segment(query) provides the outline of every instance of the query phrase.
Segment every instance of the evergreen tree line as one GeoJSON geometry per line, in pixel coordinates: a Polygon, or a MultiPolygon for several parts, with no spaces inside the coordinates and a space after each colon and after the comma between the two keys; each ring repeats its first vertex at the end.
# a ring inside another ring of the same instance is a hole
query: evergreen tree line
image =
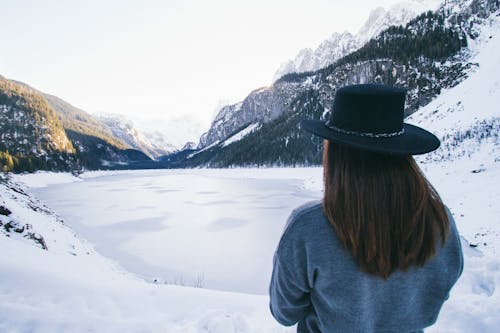
{"type": "Polygon", "coordinates": [[[44,97],[37,93],[19,84],[14,83],[10,81],[0,77],[0,105],[11,105],[22,110],[31,116],[38,128],[44,128],[52,133],[52,143],[54,143],[54,147],[49,147],[52,148],[59,147],[61,151],[69,151],[73,150],[71,142],[64,140],[64,136],[59,138],[58,133],[64,134],[63,128],[55,112],[44,97]]]}
{"type": "Polygon", "coordinates": [[[418,33],[414,33],[411,29],[400,26],[396,27],[391,27],[376,38],[372,39],[360,49],[339,60],[335,65],[341,66],[347,63],[351,63],[373,59],[382,59],[386,58],[403,63],[412,64],[416,63],[422,59],[427,59],[435,61],[440,61],[449,57],[455,54],[463,47],[467,47],[467,40],[464,33],[456,30],[438,25],[430,30],[426,30],[422,34],[418,33]]]}
{"type": "Polygon", "coordinates": [[[27,155],[19,153],[12,155],[7,151],[0,151],[0,172],[32,172],[40,170],[53,171],[73,171],[76,163],[76,156],[71,153],[58,153],[41,156],[27,155]]]}

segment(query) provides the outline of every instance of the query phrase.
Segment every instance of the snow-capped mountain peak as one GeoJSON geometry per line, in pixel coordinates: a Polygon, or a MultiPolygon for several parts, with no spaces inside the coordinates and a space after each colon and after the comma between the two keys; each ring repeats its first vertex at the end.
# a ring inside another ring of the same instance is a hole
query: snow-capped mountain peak
{"type": "Polygon", "coordinates": [[[435,10],[441,2],[440,0],[407,0],[395,4],[386,10],[382,7],[378,7],[372,10],[366,22],[355,35],[347,31],[341,33],[335,32],[315,49],[307,48],[301,50],[294,59],[289,60],[282,64],[274,75],[275,81],[287,73],[313,71],[327,66],[346,55],[360,48],[369,40],[387,28],[394,25],[404,25],[419,14],[429,10],[435,10]]]}
{"type": "Polygon", "coordinates": [[[437,8],[440,1],[425,1],[411,0],[397,3],[393,5],[387,10],[382,7],[378,7],[371,12],[368,19],[358,32],[356,36],[360,47],[370,39],[389,27],[391,26],[404,25],[419,14],[426,11],[438,9],[437,8]]]}
{"type": "Polygon", "coordinates": [[[120,139],[133,148],[141,151],[153,158],[154,158],[171,153],[177,150],[177,148],[170,144],[164,134],[158,131],[152,132],[141,132],[131,120],[122,115],[110,114],[101,114],[97,117],[110,129],[114,136],[120,139]]]}
{"type": "Polygon", "coordinates": [[[374,26],[376,26],[378,21],[382,20],[387,13],[387,10],[382,7],[378,7],[371,11],[369,16],[367,20],[361,28],[359,29],[358,33],[359,39],[364,39],[373,34],[372,30],[373,30],[374,26]]]}

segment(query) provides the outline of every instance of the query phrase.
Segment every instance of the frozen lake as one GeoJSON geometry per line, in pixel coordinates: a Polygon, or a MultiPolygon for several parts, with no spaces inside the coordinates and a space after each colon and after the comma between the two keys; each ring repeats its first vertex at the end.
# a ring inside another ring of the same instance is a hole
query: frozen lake
{"type": "Polygon", "coordinates": [[[266,294],[272,266],[272,257],[286,220],[292,210],[303,203],[322,198],[322,170],[318,168],[301,169],[149,170],[129,171],[116,173],[104,172],[83,174],[83,181],[30,189],[34,194],[55,211],[81,236],[91,242],[100,253],[115,260],[126,269],[150,281],[156,280],[160,283],[170,283],[249,293],[266,294]]]}

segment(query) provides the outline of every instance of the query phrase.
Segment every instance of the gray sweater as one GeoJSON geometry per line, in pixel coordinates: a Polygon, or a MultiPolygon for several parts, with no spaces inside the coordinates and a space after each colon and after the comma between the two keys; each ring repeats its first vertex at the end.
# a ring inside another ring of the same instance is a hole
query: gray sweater
{"type": "Polygon", "coordinates": [[[270,310],[277,321],[284,325],[289,326],[298,322],[297,332],[324,332],[417,332],[435,323],[442,304],[448,298],[450,290],[459,277],[463,269],[463,257],[459,238],[455,223],[449,212],[451,231],[443,247],[439,247],[437,255],[430,259],[420,268],[412,267],[406,271],[395,271],[387,280],[362,272],[350,252],[343,247],[325,216],[320,202],[313,202],[296,209],[291,215],[274,256],[274,266],[270,286],[270,310]]]}

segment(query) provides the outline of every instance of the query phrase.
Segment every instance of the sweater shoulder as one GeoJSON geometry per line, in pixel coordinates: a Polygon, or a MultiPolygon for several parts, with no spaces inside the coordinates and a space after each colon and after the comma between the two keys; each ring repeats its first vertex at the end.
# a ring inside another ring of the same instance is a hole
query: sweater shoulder
{"type": "Polygon", "coordinates": [[[315,200],[306,203],[298,207],[292,211],[289,217],[285,226],[282,238],[290,237],[291,234],[297,234],[304,235],[306,231],[310,229],[313,224],[320,222],[324,220],[323,208],[321,200],[315,200]]]}

